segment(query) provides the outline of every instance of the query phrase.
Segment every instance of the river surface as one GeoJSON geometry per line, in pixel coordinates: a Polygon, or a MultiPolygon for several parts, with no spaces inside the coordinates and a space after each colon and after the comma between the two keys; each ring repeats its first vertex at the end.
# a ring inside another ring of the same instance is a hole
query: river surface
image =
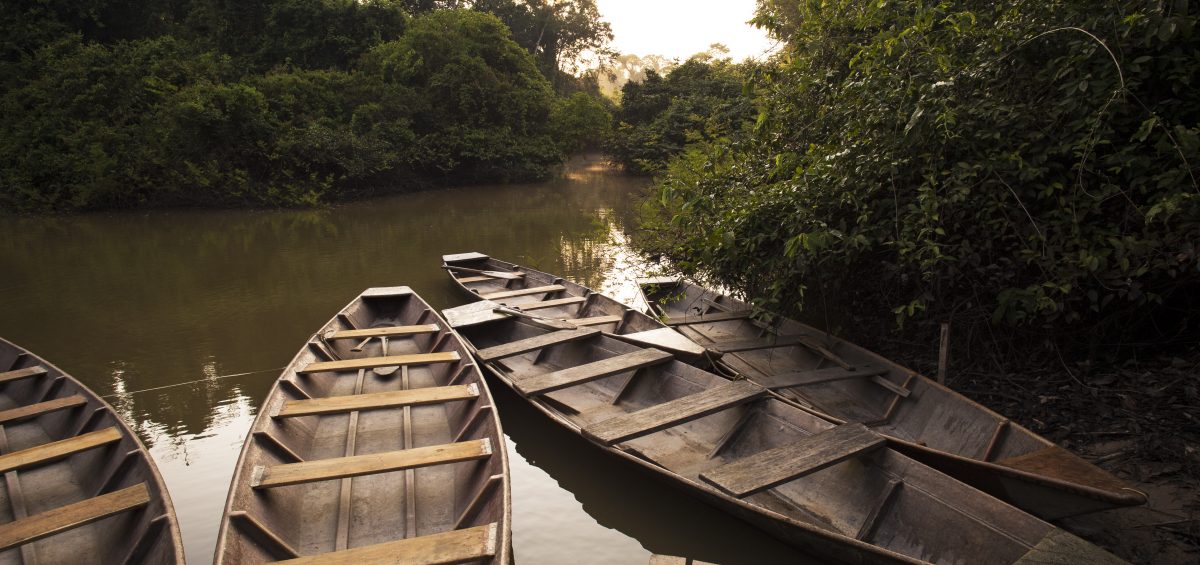
{"type": "MultiPolygon", "coordinates": [[[[638,262],[626,243],[646,181],[614,172],[595,159],[573,162],[557,180],[539,184],[474,187],[391,196],[314,211],[185,210],[30,218],[0,217],[0,335],[54,363],[109,400],[148,445],[165,479],[180,519],[187,557],[193,563],[210,563],[229,482],[242,442],[271,384],[304,341],[365,287],[409,285],[438,310],[467,301],[439,267],[441,254],[476,251],[562,275],[635,305],[638,262]]],[[[513,533],[516,558],[522,564],[645,564],[651,552],[681,555],[718,563],[812,563],[771,537],[691,498],[559,428],[496,381],[491,381],[508,441],[513,482],[513,533]]]]}

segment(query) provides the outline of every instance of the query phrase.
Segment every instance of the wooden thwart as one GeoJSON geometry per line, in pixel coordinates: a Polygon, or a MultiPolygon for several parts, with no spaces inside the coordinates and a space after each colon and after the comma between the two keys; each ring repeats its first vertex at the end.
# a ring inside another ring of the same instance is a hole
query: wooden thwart
{"type": "Polygon", "coordinates": [[[861,424],[856,423],[837,426],[786,445],[770,449],[699,474],[701,479],[736,497],[742,498],[823,469],[860,454],[883,446],[886,442],[885,438],[871,431],[861,424]]]}
{"type": "Polygon", "coordinates": [[[840,367],[782,373],[771,375],[760,383],[771,389],[776,389],[810,385],[849,379],[877,376],[885,373],[889,370],[885,367],[874,365],[862,365],[847,370],[840,367]]]}
{"type": "Polygon", "coordinates": [[[484,294],[480,295],[482,298],[492,300],[538,294],[543,294],[561,292],[567,290],[564,285],[550,285],[506,291],[484,294]]]}
{"type": "Polygon", "coordinates": [[[570,297],[550,300],[544,300],[539,302],[519,304],[520,309],[527,312],[529,311],[555,307],[581,303],[586,302],[586,298],[575,296],[570,297]]]}
{"type": "Polygon", "coordinates": [[[498,551],[499,526],[496,522],[486,525],[359,547],[320,555],[292,559],[284,562],[294,565],[330,565],[386,563],[390,565],[444,565],[471,562],[494,557],[498,551]]]}
{"type": "Polygon", "coordinates": [[[489,437],[477,440],[400,450],[383,453],[336,458],[255,468],[250,486],[255,489],[270,488],[372,474],[487,458],[492,454],[492,446],[489,437]]]}
{"type": "Polygon", "coordinates": [[[0,383],[2,383],[44,375],[48,372],[45,368],[39,365],[5,372],[0,372],[0,383]]]}
{"type": "Polygon", "coordinates": [[[426,325],[399,326],[337,331],[324,336],[326,340],[360,339],[370,337],[398,337],[421,334],[434,333],[439,332],[439,326],[435,324],[430,324],[426,325]]]}
{"type": "Polygon", "coordinates": [[[121,434],[116,427],[109,427],[101,430],[37,446],[6,454],[0,456],[0,473],[55,461],[79,452],[98,447],[121,440],[121,434]]]}
{"type": "Polygon", "coordinates": [[[710,348],[723,353],[730,353],[755,350],[787,347],[806,344],[807,340],[805,336],[767,336],[760,338],[711,343],[710,348]]]}
{"type": "Polygon", "coordinates": [[[515,387],[523,396],[538,395],[589,382],[621,373],[673,360],[672,354],[654,349],[645,349],[558,371],[519,380],[514,383],[515,387]]]}
{"type": "Polygon", "coordinates": [[[459,354],[454,351],[444,352],[361,358],[337,361],[319,362],[312,363],[296,372],[300,374],[305,374],[323,372],[336,372],[394,366],[417,365],[454,362],[460,360],[459,354]]]}
{"type": "Polygon", "coordinates": [[[479,396],[478,384],[433,387],[321,398],[308,400],[288,400],[275,417],[282,418],[312,415],[341,413],[355,411],[433,404],[474,398],[479,396]]]}
{"type": "Polygon", "coordinates": [[[47,413],[86,405],[87,401],[82,395],[73,395],[30,405],[0,411],[0,424],[6,424],[32,418],[47,413]]]}
{"type": "Polygon", "coordinates": [[[575,325],[581,327],[607,324],[620,322],[622,320],[622,316],[618,315],[614,315],[610,316],[600,316],[584,318],[571,319],[567,320],[575,325]]]}
{"type": "Polygon", "coordinates": [[[720,313],[689,316],[673,317],[668,317],[664,323],[669,326],[686,325],[743,319],[748,318],[752,315],[752,310],[740,310],[741,311],[718,312],[720,313]]]}
{"type": "Polygon", "coordinates": [[[477,351],[476,356],[483,362],[488,362],[529,352],[553,345],[590,338],[602,333],[594,328],[581,328],[574,330],[562,330],[483,349],[477,351]]]}
{"type": "Polygon", "coordinates": [[[587,426],[582,431],[583,435],[606,446],[622,441],[642,436],[691,421],[753,400],[767,393],[766,389],[749,381],[733,381],[704,391],[587,426]]]}
{"type": "Polygon", "coordinates": [[[0,551],[24,544],[91,523],[110,516],[144,506],[150,502],[150,495],[145,483],[139,483],[134,486],[23,518],[0,526],[0,551]]]}

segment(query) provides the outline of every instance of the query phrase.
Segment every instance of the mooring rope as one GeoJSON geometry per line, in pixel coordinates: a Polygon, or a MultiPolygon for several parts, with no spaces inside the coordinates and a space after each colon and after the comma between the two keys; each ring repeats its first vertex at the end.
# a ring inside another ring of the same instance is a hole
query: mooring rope
{"type": "Polygon", "coordinates": [[[270,372],[280,371],[286,367],[279,367],[254,371],[209,377],[194,380],[190,381],[131,391],[119,392],[101,396],[107,398],[119,396],[127,396],[152,391],[210,381],[270,372]]]}

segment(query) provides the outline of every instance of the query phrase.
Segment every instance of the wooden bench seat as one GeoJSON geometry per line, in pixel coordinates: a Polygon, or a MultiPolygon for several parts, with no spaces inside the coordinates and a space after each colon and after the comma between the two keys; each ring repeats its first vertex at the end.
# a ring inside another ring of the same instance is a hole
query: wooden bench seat
{"type": "Polygon", "coordinates": [[[701,479],[736,497],[741,498],[779,485],[825,468],[868,451],[884,446],[887,440],[858,423],[840,425],[798,440],[789,444],[758,453],[699,474],[701,479]]]}
{"type": "Polygon", "coordinates": [[[355,411],[392,408],[440,403],[474,398],[479,396],[478,384],[473,384],[423,388],[300,400],[288,400],[274,417],[282,418],[312,415],[341,413],[355,411]]]}
{"type": "Polygon", "coordinates": [[[670,317],[665,322],[666,325],[671,326],[697,324],[723,321],[738,320],[748,318],[754,313],[750,310],[741,310],[737,311],[721,312],[710,314],[670,317]]]}
{"type": "Polygon", "coordinates": [[[618,323],[624,318],[619,315],[613,315],[611,316],[599,316],[584,318],[566,319],[571,323],[579,327],[593,326],[614,323],[618,323]]]}
{"type": "Polygon", "coordinates": [[[546,294],[566,291],[566,286],[554,284],[550,285],[520,289],[484,294],[479,295],[484,299],[493,300],[538,294],[546,294]]]}
{"type": "Polygon", "coordinates": [[[35,541],[55,534],[86,525],[107,517],[147,505],[150,501],[150,495],[145,483],[139,483],[130,487],[47,511],[11,522],[0,526],[0,551],[35,541]]]}
{"type": "Polygon", "coordinates": [[[525,353],[558,344],[581,340],[600,335],[600,331],[594,328],[581,328],[573,330],[562,330],[543,334],[529,338],[478,350],[475,355],[483,362],[488,362],[525,353]]]}
{"type": "Polygon", "coordinates": [[[325,339],[330,341],[337,340],[360,339],[371,337],[401,337],[421,334],[436,333],[441,329],[435,323],[425,325],[399,326],[337,331],[325,335],[325,339]]]}
{"type": "Polygon", "coordinates": [[[465,285],[474,283],[483,282],[487,282],[497,280],[497,278],[488,276],[472,276],[468,277],[463,277],[455,279],[460,283],[465,285]]]}
{"type": "Polygon", "coordinates": [[[382,453],[352,456],[269,466],[255,466],[250,486],[255,489],[270,488],[373,474],[487,458],[492,454],[492,446],[489,438],[401,450],[382,453]]]}
{"type": "Polygon", "coordinates": [[[16,422],[36,417],[40,415],[60,410],[73,408],[87,404],[87,400],[82,395],[73,395],[25,406],[0,411],[0,425],[16,422]]]}
{"type": "Polygon", "coordinates": [[[109,427],[101,430],[5,454],[0,456],[0,473],[56,461],[76,453],[95,448],[121,440],[122,436],[116,427],[109,427]]]}
{"type": "Polygon", "coordinates": [[[0,372],[0,383],[4,383],[23,379],[45,375],[48,369],[39,365],[4,372],[0,372]]]}
{"type": "Polygon", "coordinates": [[[645,349],[553,372],[517,380],[513,385],[524,396],[538,395],[582,384],[628,371],[671,361],[674,357],[669,353],[654,349],[645,349]]]}
{"type": "Polygon", "coordinates": [[[752,382],[743,380],[726,383],[707,390],[587,426],[582,431],[583,435],[606,446],[652,433],[697,419],[753,400],[767,393],[766,389],[752,382]]]}
{"type": "Polygon", "coordinates": [[[360,358],[346,360],[311,363],[302,369],[298,370],[298,374],[306,374],[322,372],[336,372],[381,367],[430,364],[455,362],[461,359],[460,355],[454,351],[444,352],[360,358]]]}
{"type": "Polygon", "coordinates": [[[889,372],[886,367],[875,365],[864,365],[846,369],[838,367],[782,373],[770,375],[763,379],[762,384],[773,390],[777,389],[811,385],[842,380],[877,376],[889,372]]]}
{"type": "Polygon", "coordinates": [[[581,303],[586,302],[586,298],[575,296],[565,298],[545,300],[539,302],[519,304],[520,309],[527,312],[530,311],[555,307],[581,303]]]}
{"type": "Polygon", "coordinates": [[[332,565],[385,563],[399,565],[444,565],[489,560],[496,555],[499,545],[499,524],[493,523],[485,525],[381,543],[318,555],[302,557],[283,561],[291,565],[332,565]]]}
{"type": "Polygon", "coordinates": [[[763,336],[765,337],[759,338],[718,342],[709,345],[710,348],[723,353],[733,353],[738,352],[764,349],[788,347],[805,344],[806,340],[804,336],[763,336]]]}

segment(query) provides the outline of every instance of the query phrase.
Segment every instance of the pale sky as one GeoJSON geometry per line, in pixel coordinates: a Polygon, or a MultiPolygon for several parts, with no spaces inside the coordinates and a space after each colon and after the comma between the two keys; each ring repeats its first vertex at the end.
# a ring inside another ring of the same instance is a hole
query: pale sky
{"type": "Polygon", "coordinates": [[[757,57],[773,45],[764,32],[745,23],[754,16],[755,0],[597,0],[597,6],[604,19],[610,23],[614,34],[614,39],[611,45],[618,52],[643,56],[654,54],[683,59],[705,50],[713,43],[722,43],[730,49],[729,55],[737,62],[747,57],[757,57]]]}

